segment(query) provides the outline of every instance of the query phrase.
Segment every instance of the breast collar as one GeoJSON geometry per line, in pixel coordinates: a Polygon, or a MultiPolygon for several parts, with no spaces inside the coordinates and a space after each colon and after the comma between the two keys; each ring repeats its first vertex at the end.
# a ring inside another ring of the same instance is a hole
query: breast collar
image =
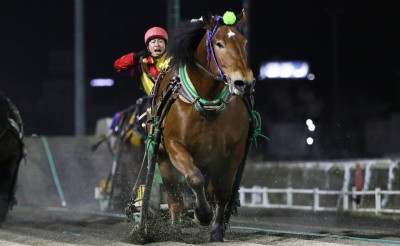
{"type": "Polygon", "coordinates": [[[195,110],[201,114],[219,113],[223,112],[226,108],[226,104],[232,100],[233,96],[229,91],[226,85],[220,94],[220,95],[217,99],[209,101],[200,97],[197,92],[187,73],[187,69],[186,65],[184,66],[180,66],[178,70],[178,74],[180,78],[181,87],[179,91],[179,98],[184,102],[192,104],[195,108],[195,110]]]}

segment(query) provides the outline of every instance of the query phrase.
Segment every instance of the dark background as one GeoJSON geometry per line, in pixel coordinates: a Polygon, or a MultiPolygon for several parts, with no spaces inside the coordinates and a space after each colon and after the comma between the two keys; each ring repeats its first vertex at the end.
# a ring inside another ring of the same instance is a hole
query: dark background
{"type": "MultiPolygon", "coordinates": [[[[299,159],[350,158],[396,156],[400,151],[400,145],[397,140],[400,132],[400,98],[398,94],[400,90],[400,1],[394,0],[367,1],[363,0],[331,1],[319,0],[264,0],[249,2],[248,16],[249,26],[248,47],[250,62],[254,72],[258,77],[261,62],[273,60],[306,60],[317,78],[312,81],[305,79],[267,79],[258,81],[256,87],[256,109],[261,113],[263,134],[270,136],[270,142],[259,139],[257,149],[253,150],[252,155],[261,159],[299,159]],[[315,132],[308,132],[304,121],[312,118],[317,127],[315,132]],[[305,137],[314,136],[315,145],[305,146],[305,137]]],[[[0,88],[20,109],[26,128],[26,134],[55,135],[74,135],[74,12],[74,1],[36,1],[8,0],[0,2],[1,35],[0,40],[0,88]]],[[[96,122],[99,118],[110,117],[117,111],[131,105],[143,93],[139,88],[139,80],[119,76],[113,69],[114,60],[128,52],[144,49],[143,36],[147,29],[155,25],[166,27],[167,13],[167,0],[139,1],[91,1],[85,1],[85,46],[87,135],[94,134],[96,122]],[[112,88],[90,88],[89,83],[92,78],[112,78],[117,82],[112,88]]],[[[238,13],[242,10],[242,1],[181,1],[180,15],[182,20],[200,17],[206,10],[222,15],[227,9],[238,13]]]]}

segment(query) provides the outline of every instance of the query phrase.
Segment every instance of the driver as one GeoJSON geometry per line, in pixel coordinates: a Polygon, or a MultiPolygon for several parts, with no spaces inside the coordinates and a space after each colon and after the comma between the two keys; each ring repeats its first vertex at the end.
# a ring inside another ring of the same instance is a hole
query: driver
{"type": "Polygon", "coordinates": [[[144,40],[146,46],[146,50],[142,50],[134,53],[132,52],[121,57],[114,62],[114,68],[120,73],[127,73],[133,77],[137,75],[141,77],[142,85],[147,95],[149,95],[161,70],[167,66],[171,58],[167,56],[167,52],[168,34],[162,27],[152,27],[145,33],[144,40]]]}

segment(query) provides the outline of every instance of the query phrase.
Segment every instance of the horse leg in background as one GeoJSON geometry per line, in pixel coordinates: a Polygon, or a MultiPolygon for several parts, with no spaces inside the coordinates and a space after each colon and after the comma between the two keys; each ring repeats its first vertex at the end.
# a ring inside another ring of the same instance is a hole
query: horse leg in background
{"type": "Polygon", "coordinates": [[[163,183],[168,193],[167,197],[167,201],[170,212],[170,216],[171,224],[174,225],[181,223],[181,217],[184,206],[181,187],[179,184],[179,174],[172,164],[169,160],[167,155],[162,151],[159,155],[159,167],[161,178],[162,176],[163,183]]]}
{"type": "Polygon", "coordinates": [[[1,162],[3,163],[0,163],[1,166],[0,171],[0,226],[4,221],[5,219],[9,209],[9,203],[10,199],[9,198],[12,180],[13,174],[12,169],[10,169],[9,163],[1,162]]]}
{"type": "Polygon", "coordinates": [[[175,167],[184,177],[187,183],[192,190],[196,198],[195,205],[194,217],[197,223],[201,225],[209,225],[213,218],[213,211],[211,207],[206,198],[205,189],[205,179],[202,173],[195,165],[192,157],[181,143],[173,141],[165,142],[168,150],[168,154],[172,163],[173,163],[175,167]]]}
{"type": "Polygon", "coordinates": [[[10,204],[14,196],[15,187],[12,186],[16,183],[14,180],[17,176],[16,172],[18,171],[20,149],[19,145],[18,140],[12,133],[8,133],[2,138],[7,138],[11,137],[13,141],[8,141],[5,146],[7,147],[7,151],[11,152],[12,154],[3,155],[1,152],[1,157],[8,156],[0,161],[0,225],[4,221],[8,212],[10,208],[10,204]]]}

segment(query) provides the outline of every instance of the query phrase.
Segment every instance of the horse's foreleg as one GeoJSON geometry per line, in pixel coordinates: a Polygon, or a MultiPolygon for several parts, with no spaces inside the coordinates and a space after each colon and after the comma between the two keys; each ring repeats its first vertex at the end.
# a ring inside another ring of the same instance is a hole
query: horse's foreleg
{"type": "Polygon", "coordinates": [[[196,222],[201,225],[209,225],[213,218],[213,211],[206,198],[205,189],[205,181],[203,176],[199,169],[195,168],[196,169],[186,175],[186,181],[187,183],[194,193],[196,198],[195,206],[195,210],[194,217],[196,222]]]}
{"type": "Polygon", "coordinates": [[[168,151],[170,158],[172,162],[179,172],[183,174],[185,178],[186,182],[192,190],[196,198],[195,207],[195,211],[194,216],[196,221],[201,225],[209,225],[213,218],[213,211],[206,198],[205,191],[205,181],[204,177],[199,169],[194,165],[192,156],[188,152],[181,144],[177,143],[171,143],[168,147],[168,151]]]}
{"type": "Polygon", "coordinates": [[[219,175],[212,176],[212,180],[213,192],[216,204],[216,213],[215,220],[211,228],[210,233],[210,237],[209,242],[223,242],[224,235],[226,230],[224,221],[225,211],[226,207],[230,200],[232,195],[232,185],[235,173],[234,171],[228,169],[219,175]]]}

